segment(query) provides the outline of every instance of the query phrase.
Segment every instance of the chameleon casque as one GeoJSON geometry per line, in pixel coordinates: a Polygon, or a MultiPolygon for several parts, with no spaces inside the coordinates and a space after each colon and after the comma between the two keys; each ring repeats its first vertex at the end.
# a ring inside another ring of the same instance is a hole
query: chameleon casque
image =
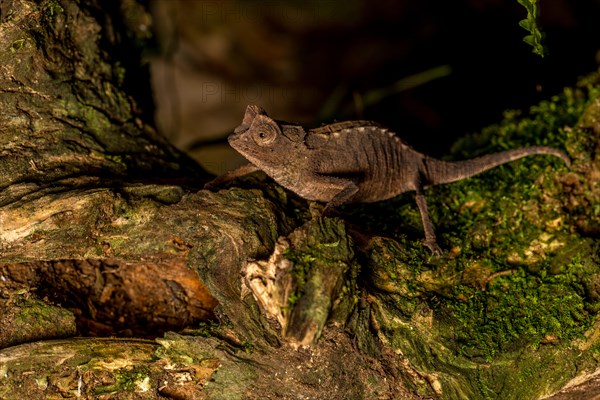
{"type": "Polygon", "coordinates": [[[415,191],[425,233],[425,245],[434,253],[441,253],[427,210],[424,189],[429,186],[448,183],[467,178],[497,166],[529,155],[546,154],[561,158],[569,166],[570,160],[566,154],[554,148],[539,146],[520,148],[491,154],[463,161],[447,162],[430,157],[413,149],[392,132],[373,122],[367,121],[349,121],[330,124],[318,128],[306,130],[301,126],[271,119],[261,107],[249,104],[241,123],[228,138],[229,144],[251,163],[217,178],[206,186],[213,187],[218,184],[255,171],[262,170],[279,184],[306,199],[326,203],[326,210],[348,203],[366,203],[386,200],[408,191],[415,191]]]}

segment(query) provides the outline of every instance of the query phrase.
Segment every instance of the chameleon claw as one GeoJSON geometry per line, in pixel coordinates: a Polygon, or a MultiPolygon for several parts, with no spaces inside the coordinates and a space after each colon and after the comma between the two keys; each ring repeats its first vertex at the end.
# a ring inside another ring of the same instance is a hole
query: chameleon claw
{"type": "Polygon", "coordinates": [[[432,253],[434,255],[440,255],[442,254],[442,250],[440,246],[435,242],[430,242],[426,241],[424,244],[432,253]]]}

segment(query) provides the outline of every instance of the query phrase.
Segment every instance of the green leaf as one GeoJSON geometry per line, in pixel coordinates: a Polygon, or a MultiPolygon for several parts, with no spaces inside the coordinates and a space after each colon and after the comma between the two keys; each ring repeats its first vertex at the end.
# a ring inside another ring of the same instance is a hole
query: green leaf
{"type": "Polygon", "coordinates": [[[518,0],[518,1],[521,5],[525,7],[528,12],[529,13],[533,14],[535,9],[535,5],[533,5],[532,6],[531,1],[525,0],[518,0]]]}
{"type": "Polygon", "coordinates": [[[533,35],[528,35],[523,38],[523,40],[524,42],[530,45],[535,48],[536,47],[536,43],[535,39],[533,35]]]}
{"type": "Polygon", "coordinates": [[[535,22],[533,22],[528,19],[524,19],[524,20],[519,21],[519,26],[531,32],[534,28],[535,26],[535,22]]]}

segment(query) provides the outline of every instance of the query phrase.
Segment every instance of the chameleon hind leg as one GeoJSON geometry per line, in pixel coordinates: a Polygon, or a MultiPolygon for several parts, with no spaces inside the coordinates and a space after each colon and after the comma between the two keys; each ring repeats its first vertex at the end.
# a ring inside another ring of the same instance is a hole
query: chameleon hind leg
{"type": "Polygon", "coordinates": [[[423,225],[425,236],[425,240],[424,244],[431,250],[433,254],[441,254],[442,252],[441,248],[437,243],[435,232],[431,221],[428,213],[426,200],[424,194],[423,187],[421,181],[419,180],[416,185],[416,202],[419,209],[423,225]]]}

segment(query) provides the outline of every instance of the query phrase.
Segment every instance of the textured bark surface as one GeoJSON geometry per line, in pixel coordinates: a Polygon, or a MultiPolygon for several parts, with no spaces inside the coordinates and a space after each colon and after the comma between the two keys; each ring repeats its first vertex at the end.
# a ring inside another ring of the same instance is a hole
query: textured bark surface
{"type": "Polygon", "coordinates": [[[478,151],[541,143],[565,148],[574,160],[572,170],[545,161],[533,160],[501,168],[484,176],[429,191],[431,211],[445,254],[433,258],[420,242],[418,210],[407,196],[383,204],[342,209],[337,217],[315,217],[318,211],[263,177],[249,177],[215,193],[198,189],[207,178],[202,170],[158,136],[142,111],[150,112],[138,53],[151,39],[146,9],[130,0],[111,6],[92,0],[12,1],[0,3],[0,290],[0,397],[8,399],[84,398],[187,399],[322,399],[423,399],[538,399],[565,390],[576,390],[597,371],[600,306],[598,244],[600,94],[598,75],[531,109],[529,115],[508,114],[503,124],[459,144],[459,149],[475,156],[478,151]],[[72,338],[77,323],[78,334],[116,334],[140,339],[72,338]],[[162,332],[187,328],[178,334],[162,332]]]}
{"type": "MultiPolygon", "coordinates": [[[[167,239],[174,251],[134,249],[130,247],[128,228],[151,221],[154,212],[163,205],[179,201],[184,192],[180,185],[200,187],[205,175],[201,168],[177,151],[155,132],[148,117],[152,114],[147,68],[140,65],[140,52],[151,40],[150,21],[146,10],[137,2],[122,2],[119,8],[93,2],[61,1],[3,1],[0,13],[0,110],[0,188],[0,250],[2,258],[3,287],[14,290],[32,287],[40,288],[39,294],[77,309],[82,332],[105,333],[123,331],[139,335],[154,334],[170,327],[179,327],[210,316],[214,301],[193,273],[185,269],[185,246],[174,234],[167,239]]],[[[161,229],[134,234],[139,236],[170,235],[161,229]]]]}

